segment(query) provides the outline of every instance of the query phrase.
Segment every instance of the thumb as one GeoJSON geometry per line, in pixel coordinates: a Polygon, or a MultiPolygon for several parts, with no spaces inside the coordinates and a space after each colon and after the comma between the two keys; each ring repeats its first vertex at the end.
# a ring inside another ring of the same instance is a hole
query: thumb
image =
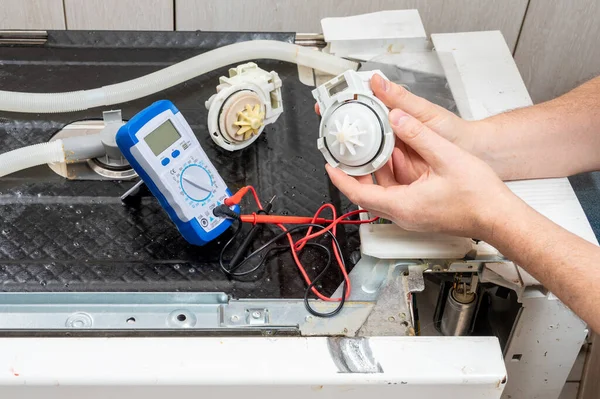
{"type": "Polygon", "coordinates": [[[357,178],[349,176],[339,169],[326,164],[326,170],[333,184],[353,203],[369,210],[381,210],[385,208],[385,202],[389,202],[389,198],[386,194],[385,188],[378,185],[374,185],[370,175],[362,178],[357,178]]]}
{"type": "Polygon", "coordinates": [[[428,127],[436,129],[436,128],[443,129],[449,124],[461,119],[451,112],[421,97],[414,94],[402,86],[386,80],[376,73],[371,79],[371,87],[375,95],[390,109],[398,108],[403,110],[427,125],[428,127]]]}
{"type": "Polygon", "coordinates": [[[442,167],[446,163],[446,159],[454,153],[457,149],[453,144],[430,129],[418,120],[404,112],[398,109],[393,109],[389,115],[389,121],[397,137],[403,142],[414,150],[428,163],[434,168],[442,167]]]}

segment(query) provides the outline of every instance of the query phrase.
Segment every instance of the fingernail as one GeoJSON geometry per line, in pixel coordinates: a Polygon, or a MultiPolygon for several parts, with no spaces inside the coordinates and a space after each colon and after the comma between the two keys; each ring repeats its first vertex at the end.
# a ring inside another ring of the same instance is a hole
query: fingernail
{"type": "Polygon", "coordinates": [[[380,85],[381,89],[385,92],[387,92],[389,88],[389,82],[385,79],[382,77],[378,75],[378,76],[380,80],[380,85]]]}
{"type": "Polygon", "coordinates": [[[389,114],[389,120],[392,125],[397,126],[401,125],[408,117],[408,115],[404,112],[398,109],[393,109],[389,114]]]}

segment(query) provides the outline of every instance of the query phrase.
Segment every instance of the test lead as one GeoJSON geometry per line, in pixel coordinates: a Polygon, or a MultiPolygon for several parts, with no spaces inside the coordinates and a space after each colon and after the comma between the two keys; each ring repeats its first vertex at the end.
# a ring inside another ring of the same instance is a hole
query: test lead
{"type": "MultiPolygon", "coordinates": [[[[259,224],[255,224],[248,233],[229,262],[231,271],[235,270],[240,261],[256,237],[263,229],[263,225],[259,224]]],[[[276,196],[273,196],[269,202],[268,202],[263,210],[260,210],[256,213],[262,213],[268,215],[271,210],[273,205],[273,201],[276,196]]]]}
{"type": "Polygon", "coordinates": [[[364,220],[349,219],[367,211],[361,209],[349,212],[338,217],[336,209],[332,204],[323,204],[312,217],[284,216],[269,214],[274,197],[263,209],[257,193],[253,186],[245,186],[227,199],[220,209],[239,204],[247,193],[251,193],[259,210],[251,215],[242,215],[237,218],[237,227],[233,235],[223,247],[219,257],[219,264],[224,273],[233,278],[243,277],[255,272],[263,265],[271,252],[279,250],[289,250],[297,266],[307,285],[304,297],[305,307],[310,314],[319,317],[332,317],[340,312],[351,291],[351,285],[340,245],[336,237],[338,224],[361,224],[374,222],[379,218],[372,218],[364,220]],[[258,227],[259,223],[276,225],[283,231],[245,257],[241,256],[249,245],[248,236],[227,266],[223,255],[236,239],[241,230],[241,226],[245,221],[255,224],[254,228],[258,227]],[[343,292],[340,298],[331,298],[321,293],[316,287],[317,282],[324,277],[335,258],[344,279],[342,284],[343,292]],[[302,252],[307,246],[323,251],[327,258],[325,266],[317,276],[311,279],[305,269],[300,258],[302,252]],[[340,303],[333,311],[327,313],[321,313],[313,309],[308,301],[308,297],[311,292],[321,300],[340,303]],[[332,251],[325,245],[311,241],[324,235],[331,239],[332,251]],[[254,257],[262,253],[261,260],[249,268],[246,267],[254,257]],[[277,241],[286,237],[289,245],[283,246],[273,246],[277,241]],[[300,231],[307,231],[301,239],[294,239],[293,234],[300,231]],[[332,219],[324,218],[320,215],[328,209],[332,214],[332,219]],[[288,229],[284,224],[295,224],[288,229]]]}

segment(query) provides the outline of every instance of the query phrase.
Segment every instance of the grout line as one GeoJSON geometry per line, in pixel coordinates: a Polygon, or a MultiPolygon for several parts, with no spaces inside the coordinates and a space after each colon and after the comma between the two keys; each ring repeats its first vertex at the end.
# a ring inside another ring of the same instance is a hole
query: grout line
{"type": "Polygon", "coordinates": [[[62,0],[63,9],[63,13],[64,21],[65,30],[68,30],[67,16],[66,9],[66,0],[62,0]]]}
{"type": "Polygon", "coordinates": [[[173,2],[173,31],[175,31],[177,30],[176,19],[176,6],[177,0],[172,0],[173,2]]]}
{"type": "Polygon", "coordinates": [[[513,52],[513,59],[516,54],[517,50],[521,37],[525,24],[528,14],[528,13],[532,0],[528,0],[525,9],[522,22],[520,27],[513,52]]]}

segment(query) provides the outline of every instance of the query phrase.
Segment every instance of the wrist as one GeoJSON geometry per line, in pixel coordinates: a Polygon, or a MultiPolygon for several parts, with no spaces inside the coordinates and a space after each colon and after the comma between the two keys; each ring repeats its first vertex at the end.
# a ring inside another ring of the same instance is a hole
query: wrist
{"type": "Polygon", "coordinates": [[[521,221],[526,220],[528,211],[533,210],[509,189],[505,186],[501,193],[496,193],[493,197],[493,201],[487,201],[480,207],[480,211],[476,213],[474,222],[476,234],[472,235],[472,237],[480,239],[496,247],[501,246],[510,236],[510,228],[514,227],[521,221]]]}
{"type": "Polygon", "coordinates": [[[514,162],[508,161],[505,147],[502,140],[506,136],[502,114],[491,117],[477,121],[473,121],[472,132],[471,154],[486,162],[502,180],[513,180],[517,177],[514,170],[514,162]]]}
{"type": "Polygon", "coordinates": [[[496,137],[498,128],[496,123],[489,118],[476,121],[471,121],[470,131],[468,135],[470,138],[469,152],[475,156],[489,163],[489,162],[493,156],[493,150],[492,152],[494,137],[496,137]]]}

